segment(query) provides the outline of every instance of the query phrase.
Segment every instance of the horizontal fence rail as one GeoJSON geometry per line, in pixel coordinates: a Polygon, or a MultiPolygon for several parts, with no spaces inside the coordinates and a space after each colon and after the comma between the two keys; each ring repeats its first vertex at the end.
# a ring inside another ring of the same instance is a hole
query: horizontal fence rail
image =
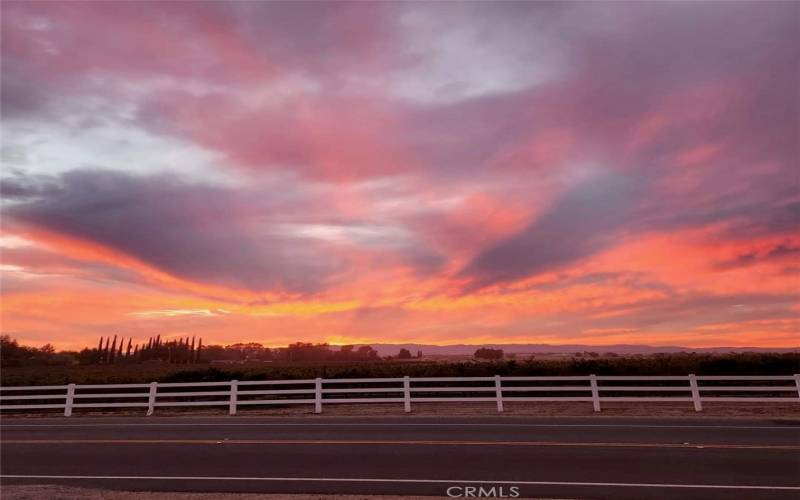
{"type": "Polygon", "coordinates": [[[503,412],[505,403],[524,402],[581,402],[592,403],[594,411],[600,412],[602,402],[691,402],[696,411],[702,411],[704,402],[735,402],[800,403],[800,374],[780,376],[700,376],[691,374],[687,376],[571,376],[422,377],[343,379],[264,380],[186,383],[106,384],[0,387],[0,411],[17,410],[63,409],[64,416],[71,416],[74,409],[91,408],[145,408],[147,415],[152,415],[157,408],[182,407],[227,407],[229,414],[235,415],[239,407],[265,405],[313,405],[315,413],[321,413],[323,405],[350,403],[402,403],[405,412],[410,412],[413,403],[470,402],[495,402],[498,412],[503,412]]]}

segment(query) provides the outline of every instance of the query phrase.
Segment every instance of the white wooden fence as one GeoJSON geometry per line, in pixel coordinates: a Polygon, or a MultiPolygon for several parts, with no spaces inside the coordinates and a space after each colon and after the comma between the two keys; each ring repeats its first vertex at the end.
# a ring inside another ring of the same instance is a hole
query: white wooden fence
{"type": "Polygon", "coordinates": [[[323,405],[349,403],[402,403],[406,412],[411,412],[412,403],[470,402],[494,402],[501,413],[506,403],[523,402],[591,402],[594,410],[600,412],[602,402],[692,402],[696,411],[701,411],[704,402],[737,402],[800,403],[800,375],[774,376],[691,376],[577,376],[531,377],[516,376],[472,377],[329,379],[233,381],[196,383],[170,383],[32,386],[0,387],[0,410],[18,410],[63,409],[64,416],[71,416],[74,409],[89,408],[145,408],[148,415],[152,415],[156,408],[214,406],[227,407],[230,414],[235,415],[239,406],[313,404],[315,413],[321,413],[323,405]]]}

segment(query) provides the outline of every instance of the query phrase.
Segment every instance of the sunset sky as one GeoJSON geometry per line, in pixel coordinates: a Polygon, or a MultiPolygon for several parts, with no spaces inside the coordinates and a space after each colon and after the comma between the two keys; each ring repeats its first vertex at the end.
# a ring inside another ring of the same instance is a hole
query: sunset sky
{"type": "Polygon", "coordinates": [[[694,346],[797,346],[800,326],[800,2],[538,3],[22,2],[2,2],[2,331],[27,344],[73,348],[96,343],[98,336],[202,336],[205,343],[260,342],[275,346],[295,341],[342,343],[633,343],[694,346]]]}

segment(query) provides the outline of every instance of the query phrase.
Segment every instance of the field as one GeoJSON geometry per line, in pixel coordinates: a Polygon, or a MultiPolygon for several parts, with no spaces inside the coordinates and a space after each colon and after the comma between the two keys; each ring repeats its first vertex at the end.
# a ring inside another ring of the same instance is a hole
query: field
{"type": "Polygon", "coordinates": [[[0,383],[5,386],[28,385],[57,385],[69,383],[88,384],[114,383],[185,382],[274,379],[399,377],[406,375],[414,377],[477,376],[502,375],[506,376],[605,375],[685,375],[691,373],[702,375],[788,375],[800,372],[800,353],[772,354],[747,353],[726,355],[686,354],[591,359],[531,360],[441,362],[416,361],[412,362],[382,361],[359,363],[348,362],[300,363],[266,363],[260,362],[218,365],[200,364],[144,364],[6,367],[0,370],[0,383]]]}

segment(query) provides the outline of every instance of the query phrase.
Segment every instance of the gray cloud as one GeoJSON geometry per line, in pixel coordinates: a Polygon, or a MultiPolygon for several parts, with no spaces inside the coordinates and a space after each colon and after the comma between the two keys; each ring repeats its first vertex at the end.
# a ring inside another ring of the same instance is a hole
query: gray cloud
{"type": "Polygon", "coordinates": [[[474,279],[473,286],[479,287],[498,282],[515,280],[575,262],[613,244],[626,223],[632,217],[631,206],[637,187],[631,179],[611,175],[588,181],[572,189],[562,197],[547,211],[522,231],[508,239],[488,248],[475,257],[461,273],[474,279]]]}
{"type": "MultiPolygon", "coordinates": [[[[292,291],[313,291],[322,288],[342,264],[330,255],[324,254],[320,245],[276,236],[259,225],[257,217],[248,217],[247,210],[270,211],[268,195],[261,207],[250,207],[243,204],[234,191],[212,187],[188,184],[169,176],[139,178],[115,172],[83,170],[64,174],[57,189],[50,186],[43,195],[8,204],[4,211],[10,223],[28,225],[98,243],[132,256],[171,274],[191,280],[253,290],[282,289],[292,291]]],[[[17,190],[18,195],[42,194],[43,190],[31,186],[17,190]]]]}
{"type": "Polygon", "coordinates": [[[187,182],[171,175],[135,176],[104,170],[74,170],[58,176],[13,176],[1,180],[6,201],[2,211],[8,224],[34,227],[103,245],[138,259],[170,274],[194,281],[256,291],[282,291],[314,293],[333,285],[339,278],[359,272],[349,260],[353,252],[408,264],[419,273],[433,273],[446,262],[442,256],[416,240],[413,234],[380,221],[374,222],[330,216],[325,204],[303,192],[309,186],[284,179],[254,188],[219,187],[187,182]]]}
{"type": "Polygon", "coordinates": [[[774,246],[765,252],[750,252],[741,254],[734,258],[717,263],[717,267],[721,269],[732,269],[750,266],[761,262],[770,261],[800,262],[800,247],[786,243],[782,243],[774,246]]]}

